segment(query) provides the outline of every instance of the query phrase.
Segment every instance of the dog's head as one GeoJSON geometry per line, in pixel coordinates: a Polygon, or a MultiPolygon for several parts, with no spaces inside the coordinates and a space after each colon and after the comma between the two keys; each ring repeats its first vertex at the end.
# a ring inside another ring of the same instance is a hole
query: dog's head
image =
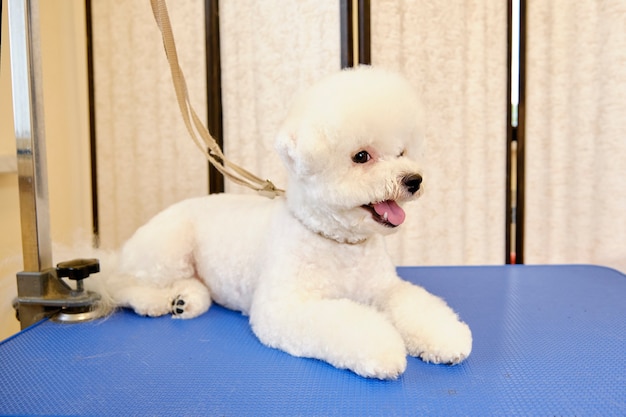
{"type": "Polygon", "coordinates": [[[421,142],[423,121],[420,103],[408,82],[397,74],[370,67],[360,67],[338,73],[324,79],[298,97],[278,135],[277,149],[289,172],[288,203],[293,214],[309,228],[327,237],[343,242],[360,242],[374,233],[388,234],[404,222],[405,213],[402,207],[404,202],[418,197],[422,191],[422,178],[420,168],[415,159],[421,142]]]}

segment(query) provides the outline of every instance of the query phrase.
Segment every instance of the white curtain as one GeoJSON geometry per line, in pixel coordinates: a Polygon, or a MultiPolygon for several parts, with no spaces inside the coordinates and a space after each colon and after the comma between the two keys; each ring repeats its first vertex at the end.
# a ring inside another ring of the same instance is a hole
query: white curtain
{"type": "Polygon", "coordinates": [[[526,134],[526,263],[592,263],[616,267],[626,272],[626,5],[623,0],[528,0],[528,18],[526,134]]]}
{"type": "MultiPolygon", "coordinates": [[[[408,209],[408,219],[401,232],[389,239],[389,248],[397,264],[496,264],[504,261],[506,65],[506,4],[502,2],[444,2],[383,0],[372,2],[372,64],[395,69],[408,76],[422,96],[427,109],[427,144],[424,154],[426,194],[408,209]]],[[[104,246],[115,246],[127,238],[134,229],[163,207],[188,196],[206,193],[206,163],[187,137],[179,117],[158,32],[154,24],[148,2],[113,2],[94,1],[97,110],[101,237],[104,246]]],[[[220,23],[225,150],[230,159],[283,187],[286,183],[284,170],[272,147],[275,134],[296,92],[324,75],[340,69],[339,2],[335,0],[308,0],[296,2],[250,0],[220,3],[220,23]]],[[[181,59],[193,101],[201,113],[205,102],[203,2],[168,2],[181,59]]],[[[227,183],[227,191],[248,192],[240,187],[227,183]]]]}
{"type": "MultiPolygon", "coordinates": [[[[207,162],[188,136],[180,116],[159,31],[154,20],[149,1],[126,1],[92,0],[97,140],[97,155],[100,233],[101,245],[106,248],[116,247],[128,238],[134,230],[163,208],[184,198],[207,193],[207,162]]],[[[181,64],[186,76],[192,103],[200,115],[206,114],[205,50],[204,43],[204,2],[200,0],[168,2],[169,10],[181,64]]]]}
{"type": "MultiPolygon", "coordinates": [[[[261,177],[271,179],[275,185],[282,188],[286,186],[286,176],[282,164],[274,150],[274,138],[295,94],[321,77],[340,69],[339,0],[303,0],[295,1],[273,0],[220,1],[220,38],[221,44],[223,112],[225,153],[229,159],[261,177]]],[[[226,190],[234,192],[250,192],[245,188],[226,182],[226,190]]]]}
{"type": "Polygon", "coordinates": [[[427,110],[427,141],[424,154],[425,173],[424,177],[425,195],[407,211],[407,221],[402,232],[389,240],[389,247],[398,264],[422,265],[427,264],[503,264],[505,257],[506,106],[507,64],[507,2],[499,0],[477,1],[378,0],[372,2],[372,64],[399,70],[411,79],[420,92],[427,110]]]}

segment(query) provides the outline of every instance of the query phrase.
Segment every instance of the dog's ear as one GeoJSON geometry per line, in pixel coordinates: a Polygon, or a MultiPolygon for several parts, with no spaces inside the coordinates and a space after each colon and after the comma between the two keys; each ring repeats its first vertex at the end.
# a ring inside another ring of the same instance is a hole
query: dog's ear
{"type": "Polygon", "coordinates": [[[283,163],[290,172],[294,172],[295,162],[295,151],[296,141],[295,134],[285,130],[283,130],[278,133],[275,143],[275,148],[277,152],[282,159],[283,163]]]}
{"type": "Polygon", "coordinates": [[[305,140],[300,136],[297,130],[284,127],[278,134],[275,143],[275,148],[289,172],[297,177],[303,177],[311,174],[312,169],[311,164],[311,155],[304,144],[305,140]]]}

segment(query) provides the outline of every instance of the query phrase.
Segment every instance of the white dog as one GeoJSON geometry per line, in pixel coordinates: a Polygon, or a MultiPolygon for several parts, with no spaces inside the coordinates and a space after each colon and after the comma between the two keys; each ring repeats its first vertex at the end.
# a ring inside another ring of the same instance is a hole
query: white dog
{"type": "Polygon", "coordinates": [[[421,109],[410,85],[399,75],[378,69],[363,67],[329,76],[300,96],[289,114],[277,138],[277,150],[289,172],[287,195],[273,200],[258,196],[220,194],[187,200],[165,210],[139,229],[120,250],[119,271],[108,279],[108,291],[116,304],[133,308],[138,314],[152,316],[170,314],[177,318],[193,318],[207,311],[212,301],[250,316],[251,329],[264,344],[298,356],[317,358],[366,377],[397,378],[406,368],[406,353],[430,362],[456,364],[471,354],[472,338],[468,326],[439,298],[399,278],[382,239],[403,223],[405,216],[402,204],[421,195],[420,166],[413,160],[421,134],[421,109]]]}

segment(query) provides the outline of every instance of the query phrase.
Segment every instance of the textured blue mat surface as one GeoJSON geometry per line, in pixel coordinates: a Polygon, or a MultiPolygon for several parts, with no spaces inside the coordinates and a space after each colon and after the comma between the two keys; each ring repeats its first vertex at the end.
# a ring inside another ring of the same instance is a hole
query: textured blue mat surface
{"type": "Polygon", "coordinates": [[[0,344],[0,415],[91,415],[124,416],[161,415],[184,416],[373,416],[540,415],[545,416],[626,415],[626,276],[610,269],[588,266],[506,266],[478,267],[399,268],[400,275],[444,297],[472,327],[475,344],[470,358],[459,366],[431,365],[410,357],[407,372],[397,381],[367,380],[315,360],[296,358],[261,345],[250,331],[246,317],[215,305],[199,319],[184,321],[167,318],[141,318],[125,310],[98,322],[70,325],[43,322],[0,344]]]}

